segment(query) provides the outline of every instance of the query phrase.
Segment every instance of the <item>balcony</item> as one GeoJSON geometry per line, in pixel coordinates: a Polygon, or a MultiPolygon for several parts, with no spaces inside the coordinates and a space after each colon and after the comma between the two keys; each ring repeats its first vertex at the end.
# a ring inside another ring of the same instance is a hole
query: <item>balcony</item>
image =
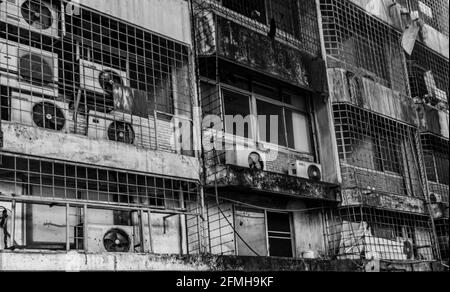
{"type": "Polygon", "coordinates": [[[324,68],[324,62],[313,59],[321,56],[318,28],[314,5],[309,8],[309,12],[304,15],[294,24],[292,29],[286,29],[280,22],[275,29],[265,21],[256,20],[225,7],[209,1],[202,1],[196,5],[196,38],[198,54],[202,57],[218,57],[261,72],[301,87],[314,87],[311,76],[317,74],[317,67],[324,68]]]}

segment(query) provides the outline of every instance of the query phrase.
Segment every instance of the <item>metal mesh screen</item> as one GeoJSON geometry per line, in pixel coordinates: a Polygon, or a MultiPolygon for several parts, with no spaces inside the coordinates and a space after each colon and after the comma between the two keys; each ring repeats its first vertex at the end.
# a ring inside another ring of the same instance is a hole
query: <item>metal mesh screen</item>
{"type": "Polygon", "coordinates": [[[215,14],[243,25],[265,34],[275,30],[275,34],[278,39],[313,55],[321,55],[321,51],[316,6],[315,1],[311,0],[304,1],[292,0],[287,1],[283,0],[254,0],[250,1],[228,0],[195,0],[194,4],[197,28],[197,32],[205,32],[197,35],[199,43],[205,42],[209,38],[209,32],[216,33],[212,25],[207,25],[208,21],[213,23],[214,15],[215,14]]]}
{"type": "Polygon", "coordinates": [[[423,20],[429,25],[436,29],[448,37],[449,35],[449,1],[445,0],[410,0],[410,7],[412,11],[419,11],[419,17],[423,20]]]}
{"type": "Polygon", "coordinates": [[[410,260],[432,260],[436,258],[432,233],[429,217],[403,213],[393,212],[371,208],[349,207],[351,208],[343,208],[330,212],[327,219],[327,232],[328,244],[330,256],[340,259],[361,259],[398,260],[403,261],[410,260]]]}
{"type": "Polygon", "coordinates": [[[0,174],[1,172],[0,183],[15,186],[15,190],[20,190],[20,194],[12,192],[3,195],[9,196],[20,195],[32,197],[36,199],[62,201],[80,201],[103,205],[116,205],[175,210],[185,210],[188,204],[198,204],[198,183],[183,180],[145,175],[141,173],[127,172],[114,169],[101,168],[72,163],[21,156],[1,155],[0,174]]]}
{"type": "Polygon", "coordinates": [[[28,126],[32,126],[60,132],[81,135],[97,140],[112,141],[149,149],[157,149],[192,156],[192,96],[193,80],[189,57],[190,51],[189,46],[124,21],[82,6],[77,13],[64,13],[64,8],[69,1],[21,0],[17,1],[3,1],[0,5],[1,26],[0,41],[0,60],[2,99],[2,119],[28,126]],[[180,133],[184,133],[184,144],[179,142],[180,133]]]}
{"type": "Polygon", "coordinates": [[[440,253],[442,259],[447,260],[449,260],[449,222],[448,217],[447,219],[443,219],[438,221],[435,223],[437,236],[438,237],[440,253]]]}
{"type": "Polygon", "coordinates": [[[414,50],[411,56],[407,56],[411,94],[412,98],[422,98],[428,95],[434,95],[438,100],[448,104],[449,90],[448,83],[449,85],[449,60],[434,52],[419,42],[417,42],[414,50]]]}

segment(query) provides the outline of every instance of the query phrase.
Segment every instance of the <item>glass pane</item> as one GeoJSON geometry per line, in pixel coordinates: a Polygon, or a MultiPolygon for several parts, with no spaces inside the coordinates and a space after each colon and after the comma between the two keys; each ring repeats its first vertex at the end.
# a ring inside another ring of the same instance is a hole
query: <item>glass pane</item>
{"type": "Polygon", "coordinates": [[[250,101],[249,96],[244,95],[234,92],[226,90],[223,90],[224,103],[226,119],[226,132],[234,135],[243,137],[248,138],[252,138],[251,121],[249,116],[251,112],[250,111],[250,101]]]}
{"type": "Polygon", "coordinates": [[[285,257],[293,257],[291,235],[290,218],[290,214],[267,212],[267,221],[269,237],[269,246],[270,256],[285,257]]]}
{"type": "Polygon", "coordinates": [[[399,158],[400,153],[398,149],[399,142],[391,139],[388,139],[381,137],[379,139],[379,147],[383,165],[383,171],[388,171],[397,173],[401,173],[400,163],[399,158]]]}
{"type": "Polygon", "coordinates": [[[278,106],[265,102],[261,101],[257,101],[257,108],[259,128],[260,140],[262,141],[271,143],[287,147],[286,140],[283,110],[282,106],[278,106]]]}
{"type": "Polygon", "coordinates": [[[293,112],[289,110],[286,110],[286,118],[288,139],[289,143],[288,147],[296,150],[301,152],[310,153],[312,152],[311,147],[311,139],[309,121],[305,115],[293,112]]]}

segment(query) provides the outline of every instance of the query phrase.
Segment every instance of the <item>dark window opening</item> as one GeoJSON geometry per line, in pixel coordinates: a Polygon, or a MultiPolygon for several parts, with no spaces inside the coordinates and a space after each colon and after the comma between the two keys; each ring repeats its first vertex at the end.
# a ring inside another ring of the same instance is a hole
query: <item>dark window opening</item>
{"type": "Polygon", "coordinates": [[[269,243],[269,250],[270,256],[279,257],[293,257],[291,227],[290,216],[289,214],[268,212],[267,215],[268,237],[269,243]]]}
{"type": "Polygon", "coordinates": [[[1,110],[0,114],[1,120],[9,121],[10,119],[10,99],[9,92],[8,88],[4,86],[0,86],[0,96],[1,100],[0,104],[1,110]]]}
{"type": "Polygon", "coordinates": [[[278,29],[282,30],[292,35],[298,35],[298,24],[299,20],[297,19],[298,11],[297,1],[291,0],[249,0],[245,1],[237,0],[222,0],[223,6],[261,23],[268,25],[272,19],[274,19],[278,29]]]}
{"type": "Polygon", "coordinates": [[[6,183],[16,184],[24,189],[22,195],[45,198],[80,200],[114,205],[139,206],[154,208],[179,209],[184,207],[181,203],[182,194],[185,202],[197,202],[197,191],[195,185],[185,182],[181,184],[170,179],[163,179],[158,177],[138,175],[130,172],[126,173],[117,171],[97,168],[90,168],[84,166],[59,162],[34,160],[19,157],[1,156],[0,172],[4,174],[2,181],[6,183]]]}
{"type": "Polygon", "coordinates": [[[445,185],[450,185],[449,179],[449,145],[448,140],[443,139],[438,136],[425,134],[421,137],[424,156],[424,161],[427,174],[427,178],[429,181],[445,185]]]}

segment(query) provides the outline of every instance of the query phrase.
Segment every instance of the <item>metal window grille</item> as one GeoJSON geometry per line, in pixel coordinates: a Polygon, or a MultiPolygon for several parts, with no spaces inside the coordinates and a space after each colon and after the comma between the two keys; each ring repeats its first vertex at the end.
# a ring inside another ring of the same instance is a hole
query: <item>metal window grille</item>
{"type": "Polygon", "coordinates": [[[48,201],[53,200],[61,202],[68,201],[75,201],[89,203],[93,205],[111,205],[154,209],[187,211],[187,205],[195,205],[199,203],[198,197],[199,195],[198,184],[192,181],[148,175],[127,171],[122,171],[117,169],[101,168],[79,164],[32,157],[6,154],[1,156],[0,173],[1,171],[0,183],[15,186],[14,190],[20,190],[20,194],[9,193],[2,195],[12,196],[17,195],[28,196],[38,200],[48,201]]]}
{"type": "Polygon", "coordinates": [[[423,192],[420,181],[420,174],[416,154],[416,146],[414,140],[416,129],[407,125],[369,111],[344,103],[334,105],[335,129],[337,137],[339,155],[344,178],[344,188],[356,187],[365,190],[374,189],[380,193],[415,196],[422,196],[423,192]]]}
{"type": "Polygon", "coordinates": [[[33,0],[29,1],[3,1],[0,5],[0,46],[1,50],[0,67],[1,71],[2,119],[17,123],[66,133],[84,135],[97,140],[109,140],[151,149],[158,149],[188,155],[194,155],[188,144],[191,138],[192,126],[192,105],[193,83],[190,59],[190,46],[97,11],[81,6],[79,13],[64,13],[64,8],[70,1],[33,0]],[[178,138],[181,134],[185,140],[183,145],[178,138]]]}
{"type": "Polygon", "coordinates": [[[327,239],[329,256],[334,258],[343,259],[370,259],[405,261],[408,260],[433,260],[437,258],[435,251],[433,239],[433,235],[429,217],[415,214],[396,212],[372,208],[349,207],[330,211],[327,215],[327,239]]]}
{"type": "Polygon", "coordinates": [[[436,222],[435,222],[437,237],[438,239],[441,258],[444,260],[448,260],[449,258],[449,222],[448,218],[446,219],[442,219],[436,222]]]}
{"type": "MultiPolygon", "coordinates": [[[[301,1],[295,0],[284,1],[276,0],[256,0],[248,1],[226,0],[219,1],[209,0],[205,1],[201,0],[195,0],[194,3],[197,32],[211,30],[206,25],[205,19],[213,19],[215,14],[219,15],[227,19],[252,28],[265,34],[270,32],[271,24],[275,24],[277,38],[315,56],[320,55],[321,50],[316,5],[314,0],[301,1]]],[[[196,33],[197,43],[201,43],[211,39],[208,33],[196,33]]],[[[215,28],[211,32],[215,33],[215,28]]]]}
{"type": "Polygon", "coordinates": [[[368,13],[358,6],[350,1],[326,0],[321,0],[320,3],[322,17],[325,46],[329,60],[329,67],[333,67],[344,68],[348,70],[373,79],[379,83],[398,91],[403,94],[407,94],[407,84],[406,73],[404,67],[404,62],[403,51],[400,45],[401,33],[368,13]]]}
{"type": "Polygon", "coordinates": [[[419,17],[423,20],[429,25],[436,29],[448,37],[449,35],[449,1],[445,0],[409,0],[410,4],[410,10],[419,12],[419,17]]]}

